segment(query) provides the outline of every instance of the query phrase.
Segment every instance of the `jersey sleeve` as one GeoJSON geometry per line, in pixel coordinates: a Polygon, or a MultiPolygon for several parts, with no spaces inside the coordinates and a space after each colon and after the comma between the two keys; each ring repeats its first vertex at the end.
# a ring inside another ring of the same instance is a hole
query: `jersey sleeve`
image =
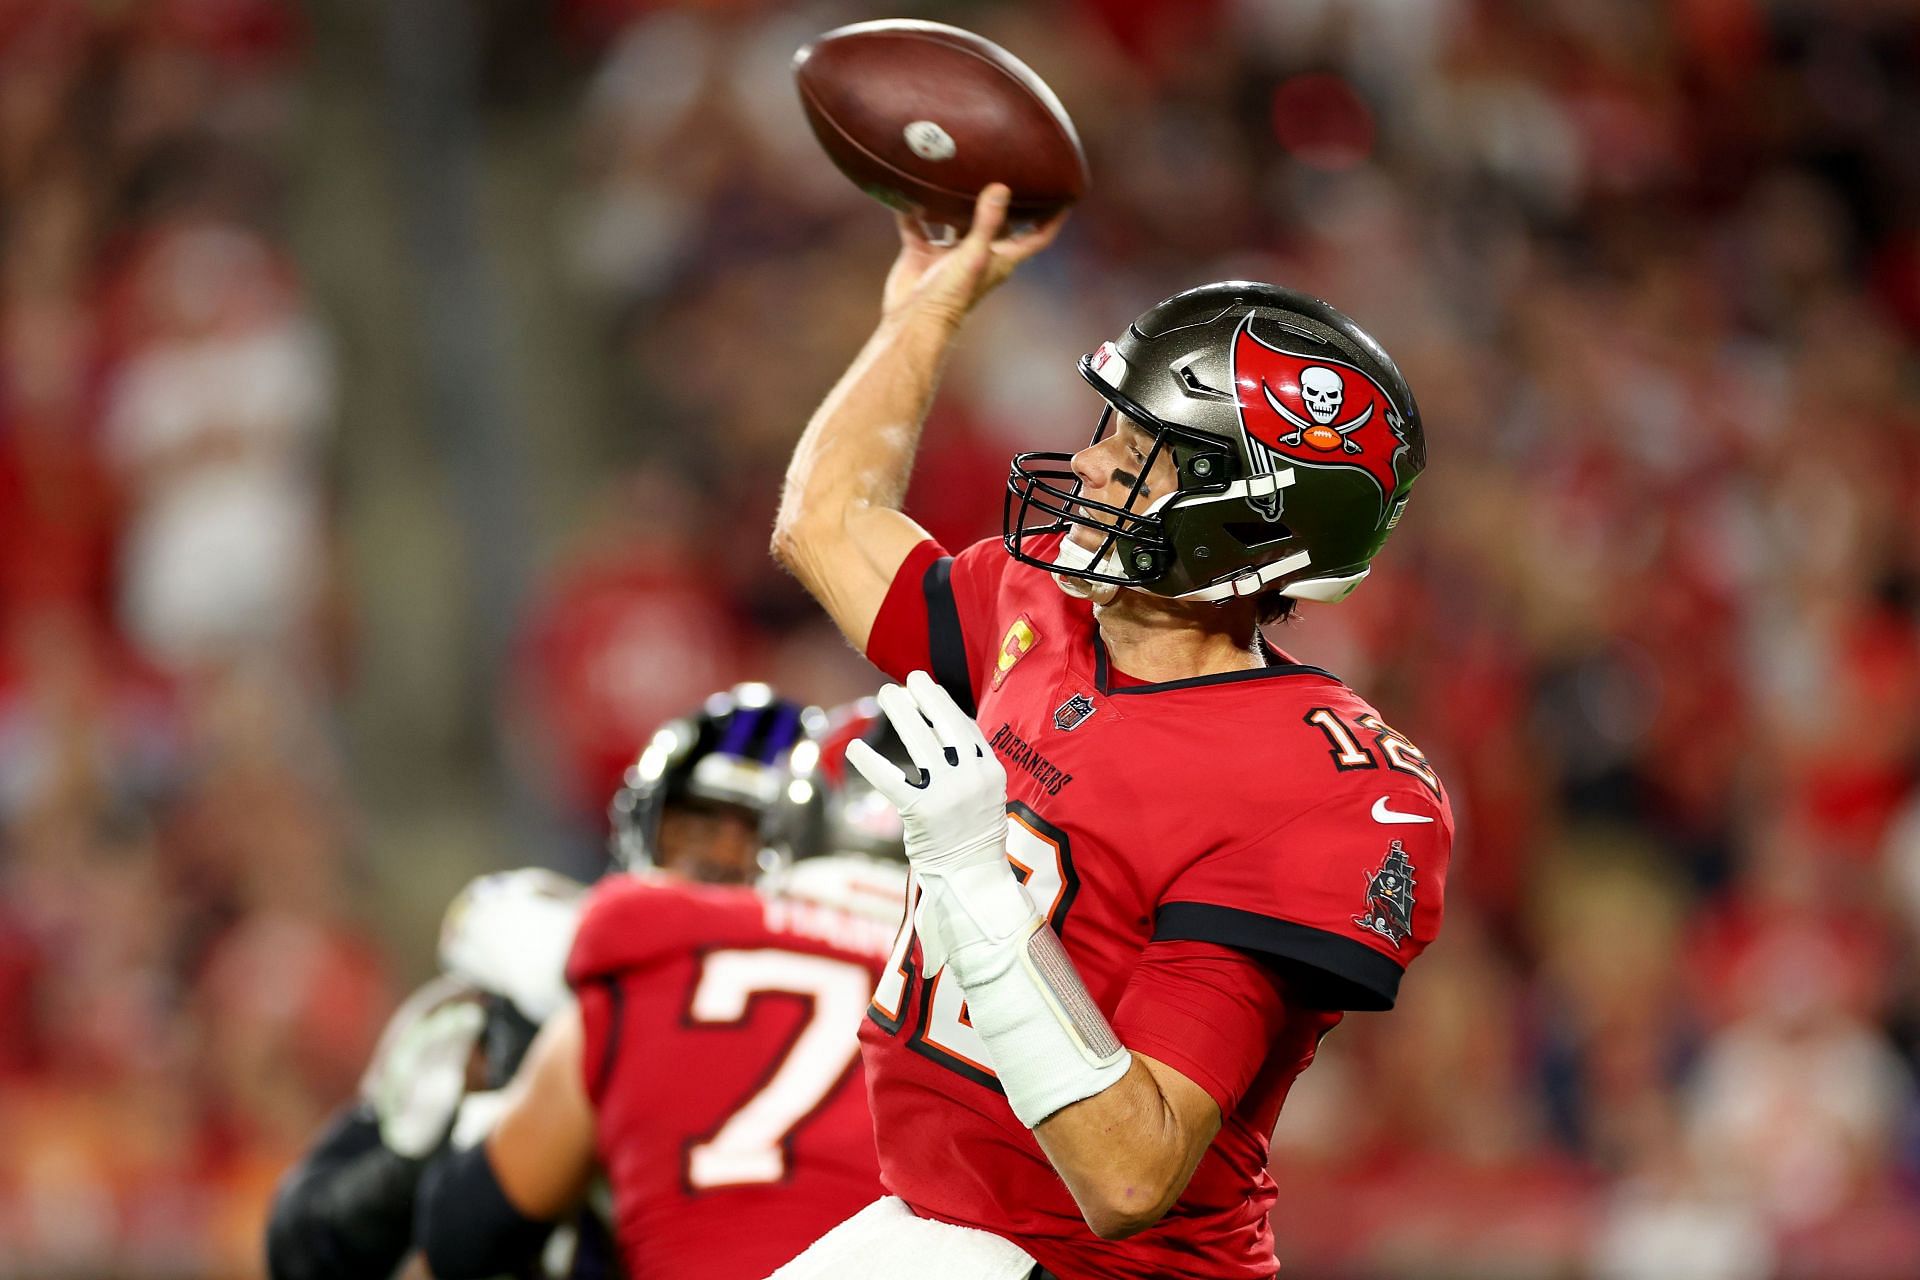
{"type": "Polygon", "coordinates": [[[978,683],[994,599],[1010,559],[997,539],[981,540],[954,556],[930,538],[914,548],[899,569],[871,629],[866,646],[866,657],[890,677],[902,681],[909,671],[927,670],[970,713],[976,709],[978,683]]]}
{"type": "Polygon", "coordinates": [[[1380,1011],[1393,1006],[1406,965],[1432,941],[1440,925],[1453,822],[1445,804],[1418,787],[1399,787],[1368,809],[1373,792],[1338,792],[1254,838],[1210,852],[1188,867],[1163,893],[1156,919],[1154,939],[1212,942],[1274,959],[1288,971],[1290,989],[1313,1008],[1380,1011]]]}
{"type": "Polygon", "coordinates": [[[1156,941],[1145,947],[1123,993],[1114,1020],[1115,1033],[1128,1048],[1168,1065],[1207,1092],[1226,1116],[1232,1114],[1261,1069],[1287,1018],[1282,984],[1269,967],[1246,952],[1208,942],[1156,941]]]}

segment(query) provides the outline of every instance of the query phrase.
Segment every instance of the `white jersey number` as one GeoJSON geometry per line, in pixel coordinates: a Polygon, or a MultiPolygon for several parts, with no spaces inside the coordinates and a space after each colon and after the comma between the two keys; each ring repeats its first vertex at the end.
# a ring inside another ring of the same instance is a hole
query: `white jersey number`
{"type": "Polygon", "coordinates": [[[688,1016],[696,1023],[734,1023],[744,1018],[755,995],[781,992],[806,997],[811,1005],[809,1019],[770,1076],[707,1139],[687,1147],[685,1172],[688,1185],[697,1190],[777,1182],[785,1177],[790,1136],[827,1098],[858,1056],[858,1040],[847,1032],[857,1024],[869,990],[870,970],[856,963],[778,949],[715,951],[705,957],[688,1016]]]}
{"type": "Polygon", "coordinates": [[[1329,707],[1314,707],[1304,718],[1305,722],[1316,727],[1326,737],[1334,764],[1341,771],[1379,768],[1382,756],[1389,768],[1415,777],[1437,797],[1442,794],[1441,784],[1430,763],[1417,746],[1372,714],[1362,714],[1354,719],[1351,726],[1329,707]],[[1372,735],[1373,749],[1360,744],[1354,726],[1372,735]]]}
{"type": "MultiPolygon", "coordinates": [[[[1008,859],[1042,916],[1057,933],[1062,929],[1077,885],[1072,873],[1067,836],[1022,803],[1012,802],[1008,814],[1008,859]]],[[[978,1082],[998,1088],[997,1076],[989,1065],[985,1045],[968,1018],[964,994],[945,969],[929,981],[921,980],[925,988],[919,1024],[907,1042],[910,1048],[978,1082]]],[[[906,914],[867,1013],[890,1034],[899,1032],[909,985],[915,978],[911,962],[914,912],[919,892],[918,881],[910,879],[906,914]]]]}

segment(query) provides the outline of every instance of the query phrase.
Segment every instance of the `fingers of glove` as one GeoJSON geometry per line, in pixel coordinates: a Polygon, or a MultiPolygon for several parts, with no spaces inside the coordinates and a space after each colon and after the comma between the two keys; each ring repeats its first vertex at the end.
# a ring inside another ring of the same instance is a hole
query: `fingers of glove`
{"type": "Polygon", "coordinates": [[[393,1079],[403,1080],[452,1067],[464,1074],[465,1064],[484,1029],[486,1013],[477,1002],[462,1001],[441,1006],[427,1014],[403,1033],[384,1066],[384,1074],[393,1079]]]}
{"type": "Polygon", "coordinates": [[[437,1008],[408,1029],[382,1068],[374,1101],[385,1144],[400,1154],[418,1158],[432,1149],[444,1134],[465,1091],[468,1060],[485,1024],[485,1012],[477,1003],[463,1002],[437,1008]]]}
{"type": "Polygon", "coordinates": [[[920,709],[914,696],[900,685],[890,684],[883,687],[876,696],[876,701],[893,726],[912,760],[922,769],[931,772],[942,767],[946,760],[943,743],[920,709]]]}
{"type": "Polygon", "coordinates": [[[478,1003],[464,1001],[441,1007],[429,1015],[422,1024],[421,1055],[424,1061],[464,1063],[484,1031],[487,1011],[478,1003]]]}
{"type": "Polygon", "coordinates": [[[956,751],[961,758],[986,756],[986,743],[973,717],[961,708],[947,691],[925,671],[916,670],[909,673],[906,680],[906,688],[919,710],[930,722],[942,746],[956,751]]]}
{"type": "Polygon", "coordinates": [[[864,741],[856,739],[847,745],[846,760],[883,796],[898,809],[904,810],[925,786],[907,778],[899,765],[888,759],[864,741]]]}

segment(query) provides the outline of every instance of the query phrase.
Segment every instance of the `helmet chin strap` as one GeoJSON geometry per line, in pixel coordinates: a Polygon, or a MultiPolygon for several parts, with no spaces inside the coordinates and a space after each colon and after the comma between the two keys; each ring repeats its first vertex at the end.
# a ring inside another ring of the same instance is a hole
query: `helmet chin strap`
{"type": "Polygon", "coordinates": [[[1117,584],[1090,580],[1076,575],[1089,569],[1099,572],[1118,576],[1122,570],[1114,549],[1110,544],[1097,561],[1094,552],[1080,545],[1069,533],[1061,542],[1053,562],[1060,569],[1050,576],[1061,591],[1075,598],[1089,600],[1097,606],[1108,604],[1114,599],[1120,589],[1117,584]]]}

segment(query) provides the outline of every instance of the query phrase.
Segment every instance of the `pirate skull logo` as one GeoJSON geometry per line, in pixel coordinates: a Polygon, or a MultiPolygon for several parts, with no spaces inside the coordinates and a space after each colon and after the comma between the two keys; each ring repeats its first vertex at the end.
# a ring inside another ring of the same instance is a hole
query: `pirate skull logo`
{"type": "Polygon", "coordinates": [[[1323,366],[1310,366],[1302,370],[1299,380],[1300,393],[1314,422],[1322,425],[1331,424],[1337,416],[1345,394],[1344,380],[1337,371],[1323,366]]]}
{"type": "Polygon", "coordinates": [[[1281,446],[1293,447],[1305,444],[1316,450],[1330,452],[1337,449],[1347,454],[1361,454],[1362,446],[1349,437],[1373,419],[1375,405],[1371,404],[1346,422],[1334,422],[1345,396],[1344,380],[1336,371],[1322,366],[1309,366],[1301,371],[1298,381],[1301,402],[1307,407],[1311,420],[1304,418],[1286,406],[1263,381],[1261,388],[1269,405],[1293,429],[1279,438],[1281,446]]]}
{"type": "Polygon", "coordinates": [[[1285,350],[1252,331],[1252,315],[1243,320],[1234,342],[1233,377],[1241,422],[1255,464],[1280,458],[1314,467],[1352,469],[1366,473],[1380,489],[1382,519],[1399,482],[1397,461],[1407,450],[1401,419],[1386,391],[1365,371],[1322,352],[1300,353],[1285,350]]]}

